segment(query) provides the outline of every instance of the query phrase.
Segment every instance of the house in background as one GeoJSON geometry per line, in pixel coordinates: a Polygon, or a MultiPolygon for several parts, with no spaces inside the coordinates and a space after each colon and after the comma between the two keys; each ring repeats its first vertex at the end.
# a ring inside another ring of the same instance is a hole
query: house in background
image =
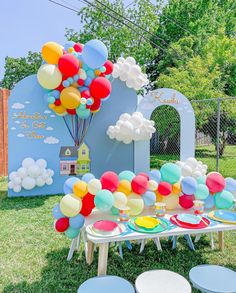
{"type": "Polygon", "coordinates": [[[59,156],[60,158],[60,174],[63,175],[82,175],[88,172],[90,172],[90,155],[88,146],[84,143],[79,147],[77,146],[65,146],[61,147],[59,156]]]}

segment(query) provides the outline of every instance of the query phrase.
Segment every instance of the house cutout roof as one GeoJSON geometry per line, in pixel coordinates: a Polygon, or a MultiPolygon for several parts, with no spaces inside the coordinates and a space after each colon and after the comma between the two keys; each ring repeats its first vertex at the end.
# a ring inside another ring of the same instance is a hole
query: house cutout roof
{"type": "Polygon", "coordinates": [[[84,142],[80,147],[76,146],[62,146],[60,149],[59,157],[62,158],[62,157],[65,158],[65,157],[68,158],[77,158],[78,156],[78,152],[79,148],[85,145],[87,148],[87,146],[84,142]]]}

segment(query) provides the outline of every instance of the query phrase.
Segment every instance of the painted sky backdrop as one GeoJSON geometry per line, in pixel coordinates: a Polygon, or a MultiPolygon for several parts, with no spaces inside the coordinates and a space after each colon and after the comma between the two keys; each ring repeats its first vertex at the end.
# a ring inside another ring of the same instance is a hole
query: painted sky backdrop
{"type": "MultiPolygon", "coordinates": [[[[0,51],[0,79],[2,79],[4,72],[5,56],[16,57],[21,57],[26,56],[28,51],[39,51],[44,43],[48,41],[55,41],[63,45],[65,41],[64,32],[65,34],[65,28],[72,28],[78,31],[81,27],[80,19],[75,12],[69,10],[58,6],[46,0],[9,0],[1,2],[0,33],[1,38],[0,42],[1,46],[0,51]]],[[[83,4],[77,0],[66,0],[72,5],[79,9],[83,7],[83,4]]],[[[133,0],[123,0],[126,5],[130,4],[133,0]]]]}

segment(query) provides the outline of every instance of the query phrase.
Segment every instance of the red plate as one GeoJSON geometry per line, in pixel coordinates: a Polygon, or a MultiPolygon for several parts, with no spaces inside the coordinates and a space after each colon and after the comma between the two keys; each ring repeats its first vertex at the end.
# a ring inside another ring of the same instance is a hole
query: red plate
{"type": "Polygon", "coordinates": [[[180,222],[177,218],[177,215],[175,215],[170,218],[170,219],[172,223],[182,228],[191,229],[202,229],[207,227],[210,223],[210,222],[207,218],[203,217],[203,220],[198,224],[193,224],[185,223],[181,221],[180,222]]]}
{"type": "Polygon", "coordinates": [[[97,231],[110,232],[111,232],[118,227],[118,224],[115,222],[107,220],[102,220],[98,221],[93,224],[93,229],[94,227],[97,231]]]}

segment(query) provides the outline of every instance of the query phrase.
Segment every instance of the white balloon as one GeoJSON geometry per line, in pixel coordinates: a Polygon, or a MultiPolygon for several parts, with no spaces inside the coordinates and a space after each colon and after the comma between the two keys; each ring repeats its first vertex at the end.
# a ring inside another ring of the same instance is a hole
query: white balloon
{"type": "Polygon", "coordinates": [[[22,163],[22,165],[24,168],[28,168],[35,164],[35,161],[31,158],[25,158],[22,163]]]}
{"type": "MultiPolygon", "coordinates": [[[[125,58],[121,57],[120,56],[117,60],[117,62],[123,63],[124,61],[125,63],[125,58]]],[[[115,64],[114,63],[114,65],[115,65],[115,64]]]]}
{"type": "Polygon", "coordinates": [[[20,185],[16,185],[13,187],[13,191],[17,193],[21,191],[21,186],[20,185]]]}
{"type": "Polygon", "coordinates": [[[50,177],[51,175],[51,177],[54,176],[54,171],[52,169],[48,169],[47,171],[50,177]]]}
{"type": "Polygon", "coordinates": [[[45,169],[46,169],[47,165],[47,161],[43,159],[38,159],[36,162],[36,166],[37,164],[40,168],[45,169]]]}
{"type": "Polygon", "coordinates": [[[122,81],[126,81],[127,77],[128,77],[128,73],[122,71],[120,74],[120,80],[122,81]]]}
{"type": "Polygon", "coordinates": [[[21,177],[18,176],[18,177],[13,178],[12,181],[14,185],[20,185],[21,183],[21,177]]]}
{"type": "Polygon", "coordinates": [[[119,127],[121,128],[121,132],[124,134],[127,134],[132,133],[134,127],[133,127],[132,123],[128,122],[130,121],[126,121],[119,127]]]}
{"type": "Polygon", "coordinates": [[[134,88],[134,83],[133,79],[127,78],[126,83],[127,87],[130,88],[134,88]]]}
{"type": "Polygon", "coordinates": [[[27,190],[31,190],[32,189],[36,186],[36,182],[35,179],[28,176],[22,180],[22,187],[27,190]]]}
{"type": "Polygon", "coordinates": [[[126,62],[130,64],[131,65],[135,65],[136,63],[135,59],[132,57],[130,56],[126,58],[126,62]]]}
{"type": "Polygon", "coordinates": [[[124,142],[122,143],[129,144],[132,142],[132,138],[126,138],[122,141],[124,142]]]}
{"type": "Polygon", "coordinates": [[[9,189],[13,189],[14,185],[12,181],[9,181],[8,183],[8,187],[9,189]]]}
{"type": "Polygon", "coordinates": [[[18,176],[17,172],[14,171],[9,174],[9,179],[12,180],[16,177],[18,176]]]}
{"type": "Polygon", "coordinates": [[[197,167],[198,163],[198,162],[195,158],[191,157],[186,160],[186,164],[192,168],[192,169],[197,167]]]}
{"type": "Polygon", "coordinates": [[[128,72],[131,68],[130,64],[128,63],[123,63],[121,69],[123,72],[128,73],[128,72]]]}
{"type": "Polygon", "coordinates": [[[130,119],[131,117],[131,115],[127,113],[124,113],[120,115],[119,120],[126,121],[130,119]]]}
{"type": "Polygon", "coordinates": [[[37,165],[33,165],[29,167],[28,170],[28,174],[30,177],[37,178],[42,173],[40,167],[37,165]]]}
{"type": "Polygon", "coordinates": [[[27,175],[27,169],[23,167],[22,167],[18,169],[17,171],[18,177],[19,175],[22,179],[26,177],[27,175]]]}
{"type": "Polygon", "coordinates": [[[47,185],[51,185],[53,182],[53,180],[50,176],[48,179],[47,177],[46,183],[47,185]]]}
{"type": "Polygon", "coordinates": [[[185,164],[181,169],[182,174],[184,177],[189,176],[192,174],[192,169],[189,165],[185,164]]]}
{"type": "Polygon", "coordinates": [[[40,175],[37,179],[36,177],[36,185],[39,187],[41,187],[45,185],[45,181],[40,175]]]}
{"type": "Polygon", "coordinates": [[[114,78],[118,78],[119,76],[119,72],[117,71],[113,71],[112,74],[113,79],[114,78]]]}
{"type": "Polygon", "coordinates": [[[202,173],[199,171],[194,171],[192,175],[196,180],[198,177],[202,176],[202,173]]]}

